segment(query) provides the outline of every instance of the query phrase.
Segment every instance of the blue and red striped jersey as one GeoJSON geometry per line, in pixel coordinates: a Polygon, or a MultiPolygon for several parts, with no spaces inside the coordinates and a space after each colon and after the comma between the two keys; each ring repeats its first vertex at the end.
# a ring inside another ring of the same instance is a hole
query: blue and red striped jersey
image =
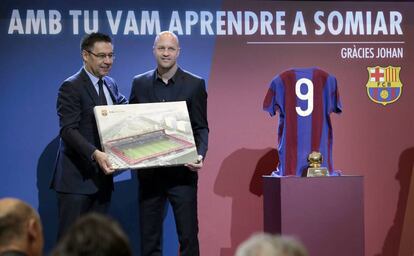
{"type": "Polygon", "coordinates": [[[328,168],[331,175],[333,173],[332,152],[332,127],[330,117],[330,112],[338,113],[342,112],[342,108],[338,91],[336,78],[324,71],[318,68],[297,68],[285,71],[275,77],[271,82],[263,103],[263,109],[268,112],[273,116],[278,112],[279,116],[278,139],[279,165],[275,175],[286,176],[293,175],[300,176],[304,170],[308,167],[307,158],[312,151],[322,152],[323,160],[322,166],[328,168]]]}

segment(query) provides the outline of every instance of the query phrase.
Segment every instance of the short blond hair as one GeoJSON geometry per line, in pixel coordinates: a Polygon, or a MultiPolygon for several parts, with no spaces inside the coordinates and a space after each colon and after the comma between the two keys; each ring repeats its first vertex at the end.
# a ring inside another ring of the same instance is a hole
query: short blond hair
{"type": "Polygon", "coordinates": [[[237,249],[235,256],[307,256],[308,254],[304,246],[296,239],[292,237],[276,235],[273,235],[265,233],[256,233],[242,243],[240,245],[237,249]]]}

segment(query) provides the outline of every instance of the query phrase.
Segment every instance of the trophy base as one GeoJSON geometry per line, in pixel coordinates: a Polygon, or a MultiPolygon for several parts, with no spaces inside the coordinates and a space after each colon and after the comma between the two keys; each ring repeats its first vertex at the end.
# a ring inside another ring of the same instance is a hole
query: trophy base
{"type": "Polygon", "coordinates": [[[317,168],[309,168],[305,171],[305,175],[302,176],[306,177],[320,177],[329,176],[329,172],[327,168],[323,167],[319,167],[317,168]]]}

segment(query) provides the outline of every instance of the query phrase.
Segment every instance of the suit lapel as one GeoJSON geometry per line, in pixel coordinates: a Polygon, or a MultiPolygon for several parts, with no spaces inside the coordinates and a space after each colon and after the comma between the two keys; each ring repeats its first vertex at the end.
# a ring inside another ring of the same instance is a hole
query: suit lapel
{"type": "Polygon", "coordinates": [[[85,85],[86,85],[85,88],[87,92],[88,93],[95,104],[96,105],[98,105],[99,101],[98,95],[95,89],[93,84],[92,83],[85,70],[82,68],[80,72],[80,75],[85,85]]]}
{"type": "Polygon", "coordinates": [[[102,79],[104,80],[104,84],[105,84],[110,94],[110,96],[112,100],[114,105],[118,103],[117,102],[115,96],[114,86],[110,80],[105,77],[102,79]]]}
{"type": "Polygon", "coordinates": [[[174,93],[172,96],[171,101],[178,101],[179,99],[179,94],[180,96],[185,83],[185,79],[184,72],[180,69],[182,68],[178,68],[176,72],[174,84],[173,86],[177,86],[176,87],[174,91],[173,89],[174,93]]]}
{"type": "Polygon", "coordinates": [[[160,102],[160,100],[157,96],[155,92],[155,80],[157,75],[157,71],[155,68],[152,74],[152,75],[148,78],[152,80],[151,81],[150,85],[152,85],[148,87],[148,97],[150,100],[150,102],[160,102]]]}

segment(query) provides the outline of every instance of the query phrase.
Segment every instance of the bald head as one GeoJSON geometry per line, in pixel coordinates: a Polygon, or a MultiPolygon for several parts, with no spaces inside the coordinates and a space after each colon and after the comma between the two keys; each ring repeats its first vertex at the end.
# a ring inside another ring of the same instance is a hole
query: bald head
{"type": "Polygon", "coordinates": [[[2,198],[4,199],[0,199],[0,217],[7,213],[15,211],[16,209],[21,210],[29,211],[35,214],[35,212],[30,205],[18,199],[14,198],[2,198]]]}
{"type": "Polygon", "coordinates": [[[154,41],[154,46],[152,47],[156,47],[157,43],[161,40],[166,40],[166,39],[174,41],[179,48],[179,42],[178,38],[173,32],[169,31],[161,31],[156,37],[154,41]]]}
{"type": "Polygon", "coordinates": [[[24,251],[30,255],[40,255],[43,248],[43,235],[39,217],[35,210],[28,204],[18,199],[10,198],[0,199],[0,252],[11,248],[24,251]]]}

